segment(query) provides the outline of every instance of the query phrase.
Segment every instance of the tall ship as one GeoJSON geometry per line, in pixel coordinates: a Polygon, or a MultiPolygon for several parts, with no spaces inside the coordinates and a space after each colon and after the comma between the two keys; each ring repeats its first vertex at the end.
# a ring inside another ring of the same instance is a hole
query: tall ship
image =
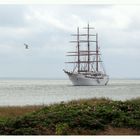
{"type": "Polygon", "coordinates": [[[80,34],[79,27],[77,28],[77,32],[78,33],[74,34],[71,35],[77,38],[73,41],[69,41],[74,44],[75,49],[76,50],[67,52],[67,56],[74,58],[73,61],[69,61],[65,63],[72,64],[73,67],[71,71],[65,70],[64,71],[68,76],[73,85],[82,86],[94,86],[107,85],[108,81],[109,81],[109,77],[106,73],[101,59],[100,47],[98,45],[98,34],[93,32],[95,28],[89,26],[89,23],[88,26],[82,29],[85,29],[85,32],[80,34]]]}

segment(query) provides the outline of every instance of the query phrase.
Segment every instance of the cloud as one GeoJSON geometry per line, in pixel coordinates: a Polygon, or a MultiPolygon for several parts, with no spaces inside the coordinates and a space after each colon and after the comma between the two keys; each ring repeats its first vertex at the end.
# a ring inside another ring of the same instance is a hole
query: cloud
{"type": "Polygon", "coordinates": [[[125,64],[131,69],[129,62],[133,62],[133,66],[138,71],[140,68],[137,63],[140,59],[139,50],[140,52],[140,45],[139,41],[140,31],[140,18],[139,16],[140,10],[139,6],[131,5],[133,6],[123,5],[0,5],[0,60],[0,64],[3,68],[0,72],[0,76],[15,76],[24,77],[29,76],[33,77],[40,76],[65,77],[62,70],[64,66],[65,56],[65,52],[73,49],[74,45],[70,44],[69,45],[69,41],[74,39],[69,35],[75,33],[78,25],[80,28],[80,32],[85,32],[82,28],[86,26],[88,22],[96,28],[94,32],[99,32],[99,44],[101,48],[103,55],[103,59],[107,69],[107,72],[113,77],[117,77],[121,72],[119,68],[120,66],[124,70],[121,75],[129,76],[133,76],[130,71],[126,72],[125,64]],[[24,48],[23,42],[29,44],[30,48],[27,52],[24,48]],[[14,72],[6,71],[4,69],[10,69],[14,72]],[[117,65],[113,68],[112,65],[117,65]]]}
{"type": "Polygon", "coordinates": [[[25,23],[24,19],[24,15],[26,10],[26,6],[22,5],[0,5],[0,22],[1,20],[0,25],[2,27],[14,27],[23,26],[25,23]]]}

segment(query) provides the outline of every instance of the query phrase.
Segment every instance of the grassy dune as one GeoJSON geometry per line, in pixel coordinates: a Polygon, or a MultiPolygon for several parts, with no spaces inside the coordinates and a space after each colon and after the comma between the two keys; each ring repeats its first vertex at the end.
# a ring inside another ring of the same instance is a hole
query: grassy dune
{"type": "Polygon", "coordinates": [[[121,101],[114,101],[107,99],[101,98],[103,99],[92,99],[73,101],[67,103],[61,102],[63,103],[46,106],[36,106],[14,107],[0,107],[0,134],[3,135],[121,135],[140,135],[140,99],[135,99],[123,102],[121,101]]]}
{"type": "Polygon", "coordinates": [[[24,115],[28,113],[36,111],[44,107],[45,106],[25,106],[21,107],[17,106],[11,107],[13,106],[8,106],[6,107],[0,107],[0,118],[6,118],[4,117],[9,118],[13,118],[24,115]]]}

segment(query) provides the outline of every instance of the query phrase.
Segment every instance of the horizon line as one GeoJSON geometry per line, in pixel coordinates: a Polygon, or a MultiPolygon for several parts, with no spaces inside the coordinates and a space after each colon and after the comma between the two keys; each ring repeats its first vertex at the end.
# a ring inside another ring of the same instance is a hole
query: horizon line
{"type": "MultiPolygon", "coordinates": [[[[21,79],[31,80],[29,79],[33,80],[31,79],[36,80],[40,80],[38,79],[47,80],[69,80],[69,78],[59,77],[0,77],[0,80],[6,80],[4,79],[9,80],[19,79],[20,81],[20,79],[23,80],[21,79]]],[[[122,80],[120,79],[124,80],[122,79],[126,80],[124,79],[129,80],[140,80],[140,77],[135,78],[137,77],[121,77],[123,78],[119,77],[111,77],[110,80],[122,80]]]]}

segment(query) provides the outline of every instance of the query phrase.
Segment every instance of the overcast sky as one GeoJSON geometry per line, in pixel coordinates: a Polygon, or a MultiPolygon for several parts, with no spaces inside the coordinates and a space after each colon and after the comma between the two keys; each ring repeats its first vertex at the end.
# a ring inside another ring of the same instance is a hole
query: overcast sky
{"type": "Polygon", "coordinates": [[[102,55],[102,59],[104,63],[107,74],[112,78],[140,78],[140,10],[140,6],[130,5],[129,6],[125,5],[121,6],[117,5],[0,5],[0,77],[13,77],[56,78],[68,78],[63,72],[63,68],[65,68],[66,52],[70,50],[72,45],[68,42],[73,38],[69,35],[76,32],[77,25],[81,28],[86,27],[88,22],[97,29],[94,31],[99,33],[99,44],[101,49],[102,55]],[[23,43],[27,43],[30,47],[30,49],[25,49],[23,43]]]}

